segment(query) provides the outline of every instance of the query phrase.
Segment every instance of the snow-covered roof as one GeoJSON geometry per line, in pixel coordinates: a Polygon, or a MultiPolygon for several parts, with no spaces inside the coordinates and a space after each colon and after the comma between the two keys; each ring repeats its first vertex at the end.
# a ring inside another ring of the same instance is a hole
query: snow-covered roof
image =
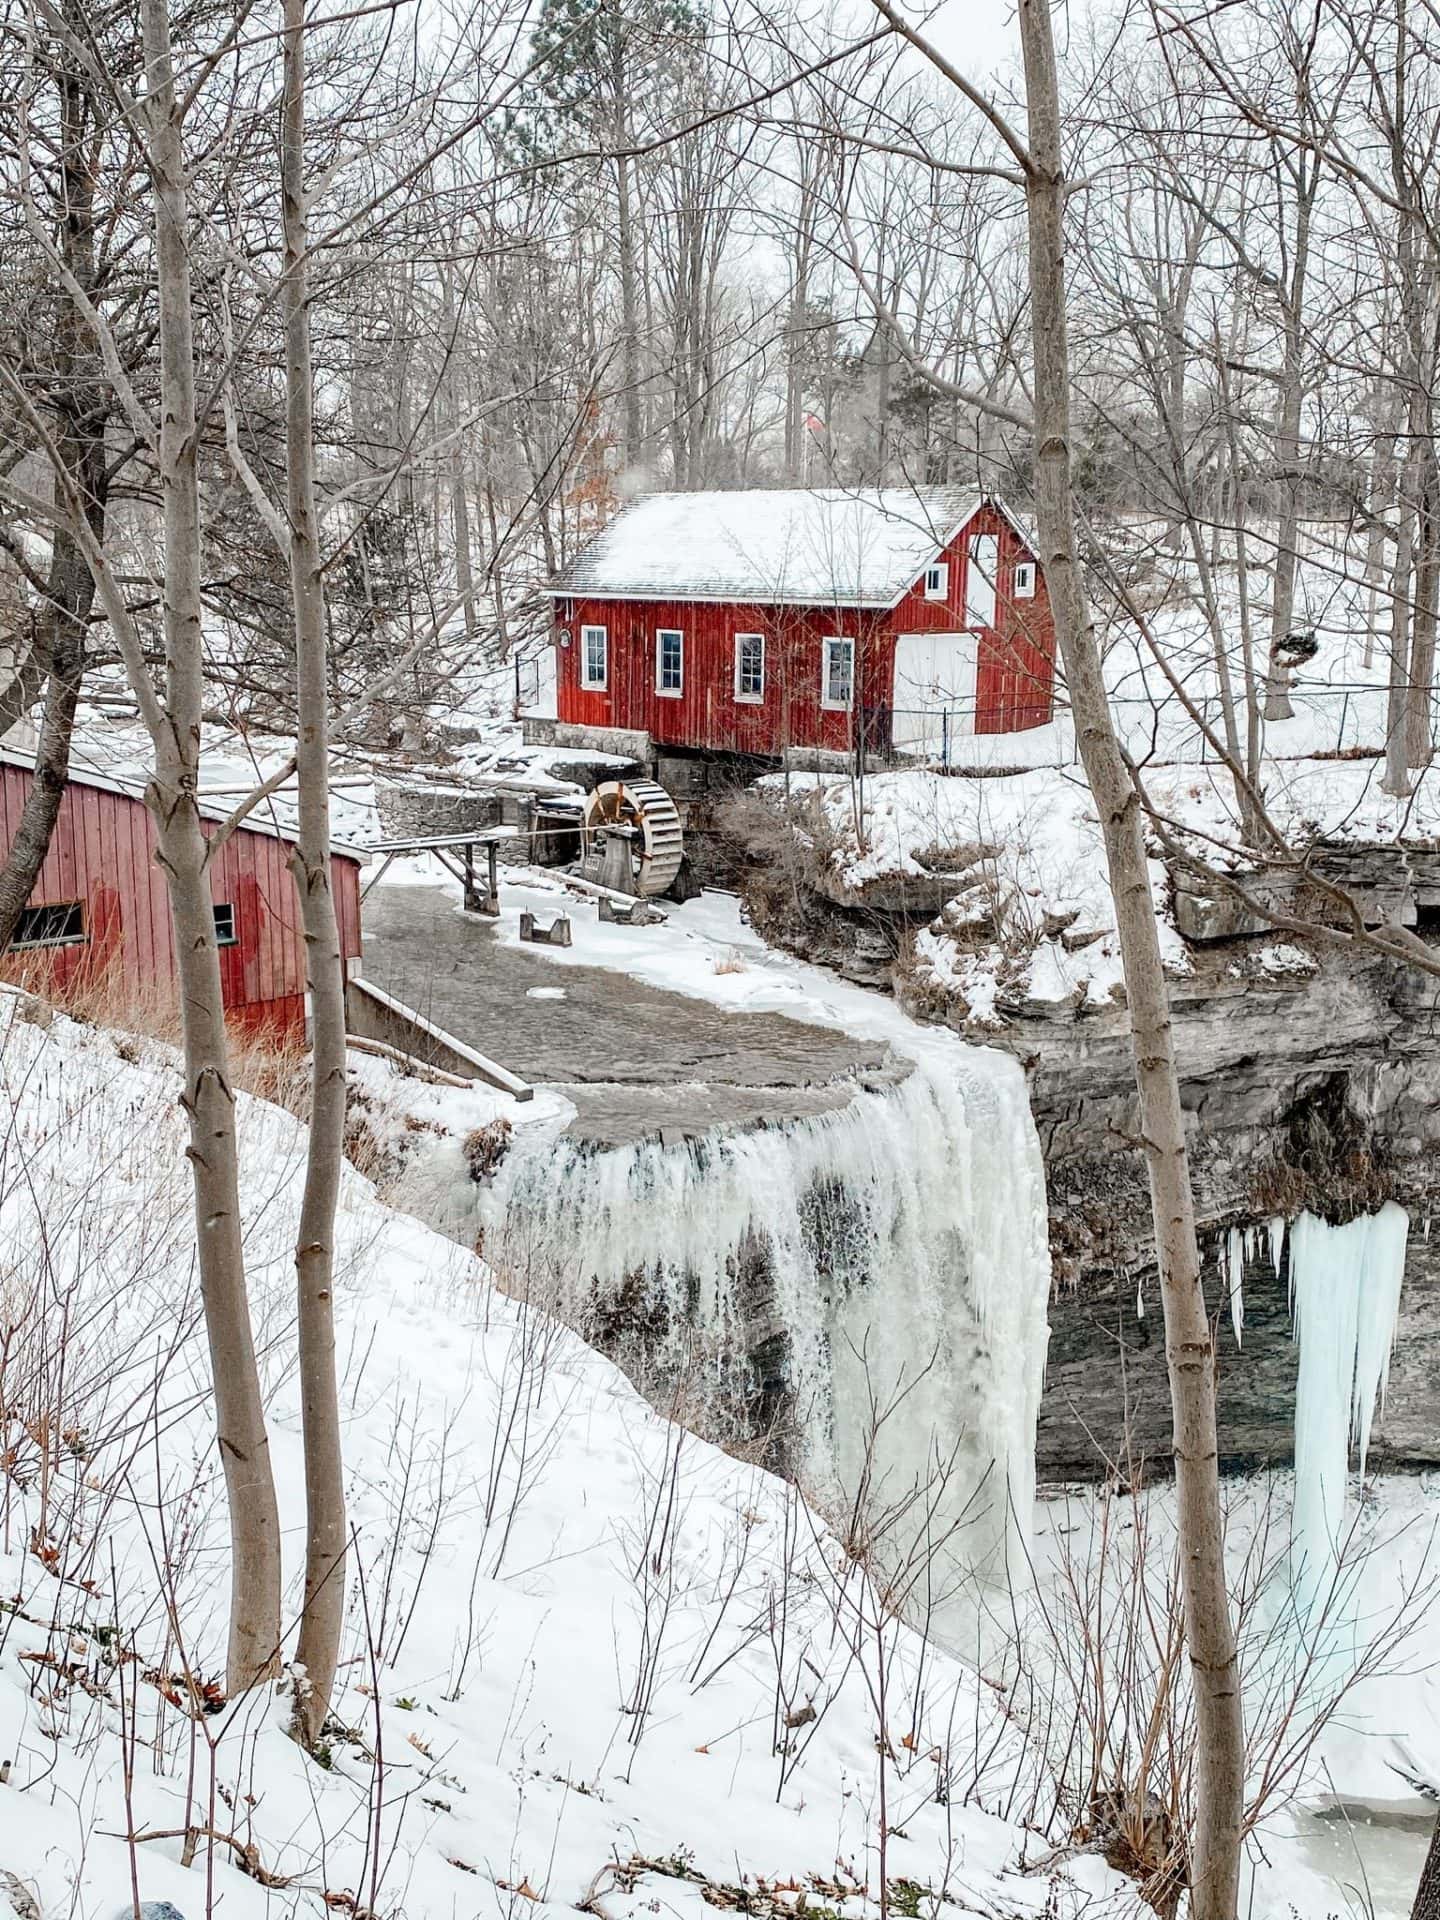
{"type": "MultiPolygon", "coordinates": [[[[103,760],[91,757],[94,742],[78,732],[72,745],[69,781],[109,792],[143,803],[149,775],[142,765],[123,760],[103,760]]],[[[291,781],[247,814],[240,826],[245,830],[293,843],[299,827],[295,816],[297,801],[292,775],[291,781]]],[[[203,818],[224,823],[244,794],[226,787],[208,795],[203,784],[197,796],[197,808],[203,818]]],[[[34,772],[35,751],[9,738],[0,742],[0,762],[34,772]]],[[[362,865],[368,863],[368,850],[331,837],[331,852],[362,865]]]]}
{"type": "Polygon", "coordinates": [[[983,503],[974,493],[951,487],[868,489],[776,489],[654,494],[625,507],[552,585],[553,596],[728,601],[888,608],[896,603],[983,503]]]}

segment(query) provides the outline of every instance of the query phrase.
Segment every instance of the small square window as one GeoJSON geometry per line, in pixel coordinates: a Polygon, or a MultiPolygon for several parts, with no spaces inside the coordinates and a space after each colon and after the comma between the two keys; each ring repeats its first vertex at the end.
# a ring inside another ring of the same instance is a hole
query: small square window
{"type": "Polygon", "coordinates": [[[929,601],[943,601],[948,595],[948,564],[936,564],[927,569],[924,576],[924,598],[929,601]]]}
{"type": "Polygon", "coordinates": [[[735,675],[734,694],[737,702],[760,703],[764,697],[765,638],[763,634],[736,634],[735,639],[735,675]]]}
{"type": "Polygon", "coordinates": [[[608,631],[604,625],[586,625],[581,627],[581,686],[586,689],[602,690],[607,686],[608,672],[608,631]]]}
{"type": "Polygon", "coordinates": [[[236,930],[235,909],[233,903],[215,903],[213,907],[214,924],[217,946],[224,947],[236,944],[239,938],[236,930]]]}
{"type": "Polygon", "coordinates": [[[656,640],[656,689],[659,694],[678,698],[683,690],[683,633],[677,630],[658,630],[656,640]]]}
{"type": "Polygon", "coordinates": [[[1014,599],[1034,598],[1036,590],[1036,564],[1032,560],[1016,564],[1014,572],[1014,599]]]}
{"type": "Polygon", "coordinates": [[[852,703],[853,685],[854,641],[845,637],[828,637],[824,643],[821,700],[822,706],[829,709],[849,709],[852,703]]]}
{"type": "Polygon", "coordinates": [[[12,944],[14,948],[55,947],[83,943],[85,939],[83,905],[79,902],[51,903],[27,907],[20,914],[12,944]]]}

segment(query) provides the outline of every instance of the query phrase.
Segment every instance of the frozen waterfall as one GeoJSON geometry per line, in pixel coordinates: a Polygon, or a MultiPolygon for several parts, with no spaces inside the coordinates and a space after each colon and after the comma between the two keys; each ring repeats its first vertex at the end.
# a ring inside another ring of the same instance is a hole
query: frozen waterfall
{"type": "Polygon", "coordinates": [[[996,1053],[939,1043],[915,1050],[913,1069],[896,1087],[858,1091],[844,1106],[811,1118],[669,1145],[654,1141],[601,1151],[564,1137],[517,1146],[481,1203],[487,1258],[548,1287],[561,1315],[621,1355],[630,1341],[651,1395],[683,1394],[700,1429],[722,1439],[755,1422],[767,1375],[786,1460],[833,1514],[845,1513],[863,1490],[868,1519],[905,1507],[886,1549],[910,1552],[918,1532],[943,1545],[948,1572],[1002,1582],[1028,1527],[1034,1484],[1034,1435],[1046,1346],[1049,1263],[1043,1167],[1019,1066],[996,1053]]]}
{"type": "Polygon", "coordinates": [[[1292,1311],[1300,1350],[1295,1415],[1295,1481],[1291,1552],[1295,1605],[1302,1621],[1313,1623],[1324,1613],[1334,1622],[1347,1611],[1335,1585],[1346,1536],[1347,1481],[1352,1444],[1364,1473],[1374,1415],[1382,1402],[1398,1318],[1409,1224],[1406,1211],[1392,1201],[1375,1213],[1336,1228],[1305,1212],[1290,1229],[1289,1263],[1292,1311]]]}

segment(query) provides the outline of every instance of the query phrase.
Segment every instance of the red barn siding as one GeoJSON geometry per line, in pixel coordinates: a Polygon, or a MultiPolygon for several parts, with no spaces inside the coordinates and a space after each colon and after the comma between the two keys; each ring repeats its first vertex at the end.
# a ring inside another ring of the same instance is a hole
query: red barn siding
{"type": "Polygon", "coordinates": [[[557,648],[557,713],[562,722],[642,730],[660,745],[776,756],[790,745],[846,749],[853,745],[853,714],[821,705],[823,640],[849,636],[856,642],[856,707],[887,711],[893,699],[895,639],[902,633],[963,631],[967,543],[971,532],[993,532],[1000,537],[996,625],[978,638],[974,732],[1006,732],[1041,725],[1050,719],[1053,688],[1054,629],[1043,574],[1033,598],[1016,602],[1011,591],[1016,563],[1034,557],[1003,512],[987,504],[936,557],[950,567],[945,600],[926,600],[921,577],[894,607],[883,611],[691,601],[572,597],[556,602],[556,624],[569,632],[570,644],[557,648]],[[738,702],[734,690],[735,636],[756,631],[766,636],[765,694],[762,702],[738,702]],[[683,690],[678,698],[657,691],[656,637],[662,628],[685,634],[683,690]],[[609,677],[603,690],[582,687],[582,628],[603,625],[608,633],[609,677]]]}
{"type": "MultiPolygon", "coordinates": [[[[155,859],[155,827],[142,800],[76,780],[62,798],[52,843],[30,898],[33,905],[82,901],[87,938],[79,945],[15,950],[0,961],[2,977],[43,983],[58,991],[118,972],[123,990],[142,1003],[173,994],[176,975],[166,887],[155,859]]],[[[234,906],[237,941],[219,952],[224,1002],[239,1026],[294,1035],[304,1031],[305,949],[288,861],[288,843],[241,827],[220,849],[212,865],[212,899],[234,906]]],[[[358,862],[339,854],[331,860],[342,955],[348,960],[360,953],[358,862]]],[[[32,778],[27,768],[0,763],[0,836],[6,849],[12,843],[32,778]]]]}
{"type": "Polygon", "coordinates": [[[561,719],[582,724],[645,729],[660,744],[773,755],[789,745],[847,748],[851,741],[851,714],[820,705],[823,643],[828,636],[854,639],[856,687],[865,706],[887,702],[893,673],[893,645],[887,615],[852,609],[829,610],[734,603],[577,599],[561,602],[563,622],[572,634],[572,644],[558,650],[558,709],[561,719]],[[761,703],[736,701],[734,688],[735,636],[756,631],[766,636],[765,693],[761,703]],[[656,690],[656,635],[663,627],[685,634],[683,689],[678,698],[656,690]],[[603,691],[581,687],[582,626],[605,625],[609,636],[609,683],[603,691]]]}

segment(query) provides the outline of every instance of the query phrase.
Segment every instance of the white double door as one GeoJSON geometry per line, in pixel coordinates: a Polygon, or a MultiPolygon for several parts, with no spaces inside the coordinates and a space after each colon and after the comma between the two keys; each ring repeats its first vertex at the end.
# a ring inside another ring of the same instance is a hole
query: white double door
{"type": "Polygon", "coordinates": [[[974,731],[978,634],[972,632],[903,634],[897,637],[894,666],[892,740],[894,747],[940,756],[949,740],[974,731]]]}

